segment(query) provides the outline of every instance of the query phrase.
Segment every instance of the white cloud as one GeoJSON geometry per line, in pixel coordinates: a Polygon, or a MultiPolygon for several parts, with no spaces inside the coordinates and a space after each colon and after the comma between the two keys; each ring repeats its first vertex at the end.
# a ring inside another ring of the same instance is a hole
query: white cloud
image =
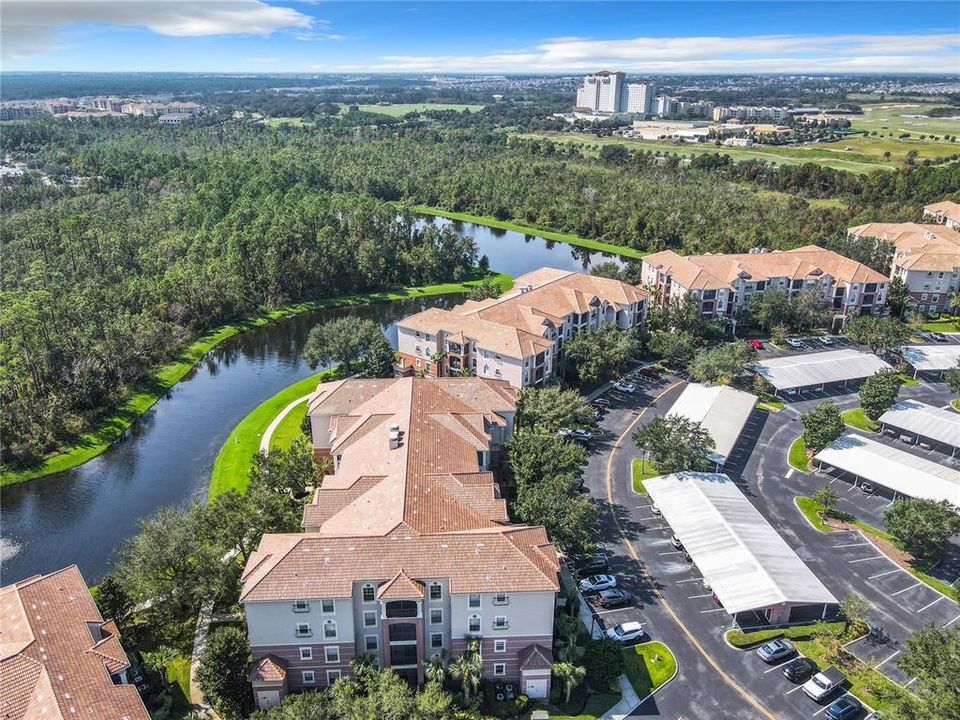
{"type": "Polygon", "coordinates": [[[307,30],[323,23],[292,8],[272,6],[261,0],[4,0],[2,30],[3,57],[20,58],[42,53],[63,45],[58,33],[63,29],[80,24],[103,24],[127,27],[144,27],[163,35],[188,37],[229,34],[266,35],[284,29],[307,30]]]}
{"type": "Polygon", "coordinates": [[[765,72],[789,73],[808,72],[960,72],[960,35],[953,33],[872,35],[850,34],[824,35],[771,35],[740,37],[705,36],[699,37],[646,37],[602,41],[567,37],[549,39],[532,48],[520,50],[504,50],[481,55],[393,55],[381,57],[372,70],[398,72],[411,71],[486,72],[553,72],[594,71],[606,67],[634,72],[680,73],[765,72]]]}

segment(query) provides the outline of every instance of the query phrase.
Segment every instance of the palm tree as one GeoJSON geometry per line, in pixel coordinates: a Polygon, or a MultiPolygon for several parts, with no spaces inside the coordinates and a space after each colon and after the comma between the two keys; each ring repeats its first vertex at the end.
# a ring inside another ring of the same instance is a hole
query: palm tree
{"type": "Polygon", "coordinates": [[[582,682],[586,675],[586,671],[585,667],[579,666],[566,662],[559,662],[552,665],[553,674],[560,680],[563,686],[565,695],[565,703],[569,704],[572,690],[582,682]]]}
{"type": "Polygon", "coordinates": [[[162,687],[166,689],[169,685],[169,680],[167,674],[167,666],[177,655],[176,651],[169,646],[161,645],[154,650],[142,652],[143,661],[146,666],[157,673],[160,677],[162,687]]]}
{"type": "Polygon", "coordinates": [[[438,658],[423,661],[424,678],[428,682],[436,682],[442,685],[446,677],[446,670],[444,666],[446,660],[447,654],[446,650],[443,650],[438,658]]]}
{"type": "Polygon", "coordinates": [[[558,655],[562,655],[563,659],[567,661],[572,661],[575,657],[576,641],[582,626],[579,618],[568,615],[562,614],[556,618],[556,625],[557,631],[563,641],[563,647],[558,651],[558,655]]]}
{"type": "Polygon", "coordinates": [[[333,459],[329,456],[323,456],[315,460],[318,478],[318,486],[322,484],[323,479],[327,474],[331,474],[334,469],[333,459]]]}
{"type": "Polygon", "coordinates": [[[955,322],[960,308],[960,291],[954,291],[949,294],[948,299],[948,303],[950,307],[952,316],[955,322]]]}
{"type": "Polygon", "coordinates": [[[460,655],[450,664],[449,672],[452,677],[461,683],[465,702],[469,702],[470,692],[478,689],[482,670],[482,661],[479,654],[468,651],[460,655]]]}

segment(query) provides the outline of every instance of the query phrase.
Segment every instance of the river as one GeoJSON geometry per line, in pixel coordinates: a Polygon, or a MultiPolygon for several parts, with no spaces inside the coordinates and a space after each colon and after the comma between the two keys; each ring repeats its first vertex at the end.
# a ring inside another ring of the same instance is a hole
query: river
{"type": "MultiPolygon", "coordinates": [[[[161,507],[205,496],[214,458],[233,426],[262,401],[312,372],[300,356],[309,329],[316,323],[345,315],[372,318],[380,322],[391,341],[396,342],[395,321],[424,307],[449,305],[461,298],[454,295],[359,307],[323,310],[295,316],[250,331],[222,343],[133,426],[127,436],[98,457],[77,468],[34,481],[4,488],[0,497],[0,559],[4,584],[76,563],[89,583],[95,583],[109,568],[110,561],[121,542],[136,532],[137,521],[161,507]]],[[[593,260],[615,258],[572,246],[479,225],[436,219],[437,224],[452,224],[462,233],[474,236],[480,254],[488,257],[492,269],[516,276],[545,265],[574,270],[587,270],[593,260]]]]}

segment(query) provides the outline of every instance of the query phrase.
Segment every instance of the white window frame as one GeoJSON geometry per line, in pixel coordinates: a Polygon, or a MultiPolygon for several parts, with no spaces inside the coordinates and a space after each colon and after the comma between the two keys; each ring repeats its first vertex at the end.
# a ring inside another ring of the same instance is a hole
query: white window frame
{"type": "Polygon", "coordinates": [[[441,583],[437,581],[430,582],[429,591],[429,601],[438,601],[443,600],[443,588],[441,583]],[[435,589],[438,596],[434,597],[434,593],[435,589]]]}
{"type": "Polygon", "coordinates": [[[443,625],[443,610],[440,608],[431,608],[429,612],[430,612],[430,625],[443,625]],[[435,620],[435,613],[439,619],[435,620]]]}
{"type": "Polygon", "coordinates": [[[336,621],[330,620],[326,620],[323,624],[323,639],[338,639],[338,630],[336,621]],[[333,630],[333,633],[329,635],[327,631],[331,626],[333,630]]]}
{"type": "Polygon", "coordinates": [[[301,661],[313,660],[313,656],[312,647],[308,646],[303,647],[299,647],[299,656],[301,661]]]}
{"type": "Polygon", "coordinates": [[[433,649],[442,648],[444,644],[443,639],[443,633],[430,633],[430,648],[433,649]],[[438,637],[440,641],[439,644],[434,644],[434,639],[438,637]]]}
{"type": "Polygon", "coordinates": [[[492,603],[495,605],[509,605],[510,600],[508,593],[499,592],[494,594],[492,603]]]}
{"type": "Polygon", "coordinates": [[[293,612],[301,613],[310,611],[310,605],[308,601],[300,599],[293,601],[293,612]]]}
{"type": "Polygon", "coordinates": [[[295,635],[298,637],[308,637],[312,636],[312,631],[310,623],[306,622],[296,623],[295,630],[295,635]]]}
{"type": "Polygon", "coordinates": [[[327,685],[329,686],[342,677],[342,672],[338,669],[332,670],[326,670],[327,685]]]}
{"type": "Polygon", "coordinates": [[[505,616],[495,616],[493,627],[494,629],[498,630],[509,629],[509,619],[505,616]]]}
{"type": "Polygon", "coordinates": [[[478,633],[482,632],[482,617],[477,614],[472,614],[468,619],[468,632],[473,633],[478,633]],[[473,629],[474,621],[476,621],[476,629],[473,629]]]}
{"type": "Polygon", "coordinates": [[[368,628],[377,626],[377,613],[374,609],[370,611],[363,611],[363,627],[368,628]],[[371,623],[367,621],[372,617],[373,622],[371,623]]]}
{"type": "Polygon", "coordinates": [[[375,602],[376,598],[376,587],[371,583],[367,583],[362,586],[361,591],[361,599],[363,603],[371,603],[375,602]],[[366,598],[365,594],[369,589],[371,596],[369,600],[366,598]]]}
{"type": "Polygon", "coordinates": [[[311,686],[316,685],[315,670],[302,670],[301,673],[302,682],[304,685],[311,686]]]}
{"type": "Polygon", "coordinates": [[[340,655],[339,646],[333,645],[328,645],[324,647],[324,662],[327,664],[340,664],[340,655]],[[331,651],[333,653],[333,657],[331,660],[331,651]]]}
{"type": "Polygon", "coordinates": [[[364,636],[364,646],[366,651],[369,652],[379,651],[379,636],[375,634],[368,634],[364,636]],[[373,642],[373,647],[371,647],[371,639],[373,642]]]}
{"type": "Polygon", "coordinates": [[[507,650],[507,641],[504,639],[498,639],[494,641],[494,653],[505,653],[507,650]]]}
{"type": "Polygon", "coordinates": [[[482,602],[482,595],[478,593],[473,593],[468,596],[468,607],[471,609],[477,609],[481,608],[482,602]],[[474,598],[476,598],[476,604],[474,604],[474,598]]]}
{"type": "Polygon", "coordinates": [[[336,603],[334,599],[320,599],[321,609],[321,614],[326,615],[336,615],[336,603]],[[330,603],[331,610],[326,609],[326,603],[330,603]]]}
{"type": "Polygon", "coordinates": [[[493,672],[494,676],[504,676],[506,673],[506,663],[494,663],[493,672]]]}

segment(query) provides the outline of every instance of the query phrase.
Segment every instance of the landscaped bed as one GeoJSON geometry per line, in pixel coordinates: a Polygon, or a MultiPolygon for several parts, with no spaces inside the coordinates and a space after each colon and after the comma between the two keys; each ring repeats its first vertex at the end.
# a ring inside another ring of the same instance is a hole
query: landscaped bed
{"type": "Polygon", "coordinates": [[[634,492],[641,494],[646,494],[644,483],[645,480],[659,475],[660,474],[653,462],[648,459],[644,461],[640,458],[634,458],[632,462],[632,485],[634,492]]]}
{"type": "Polygon", "coordinates": [[[788,462],[790,466],[803,472],[810,472],[811,470],[804,440],[802,436],[794,440],[789,449],[788,454],[788,462]]]}
{"type": "MultiPolygon", "coordinates": [[[[534,708],[548,710],[551,720],[595,720],[606,712],[622,698],[619,694],[611,693],[590,693],[585,682],[572,691],[570,703],[563,702],[563,696],[560,684],[555,682],[549,703],[538,703],[534,708]]],[[[529,713],[522,716],[529,717],[529,713]]]]}
{"type": "Polygon", "coordinates": [[[870,419],[862,409],[858,407],[853,409],[842,411],[841,415],[845,424],[858,429],[869,432],[875,432],[879,429],[880,425],[876,422],[870,419]]]}
{"type": "Polygon", "coordinates": [[[652,641],[623,649],[624,661],[624,672],[638,696],[642,699],[671,679],[677,670],[676,660],[669,648],[664,643],[657,641],[652,641]]]}

